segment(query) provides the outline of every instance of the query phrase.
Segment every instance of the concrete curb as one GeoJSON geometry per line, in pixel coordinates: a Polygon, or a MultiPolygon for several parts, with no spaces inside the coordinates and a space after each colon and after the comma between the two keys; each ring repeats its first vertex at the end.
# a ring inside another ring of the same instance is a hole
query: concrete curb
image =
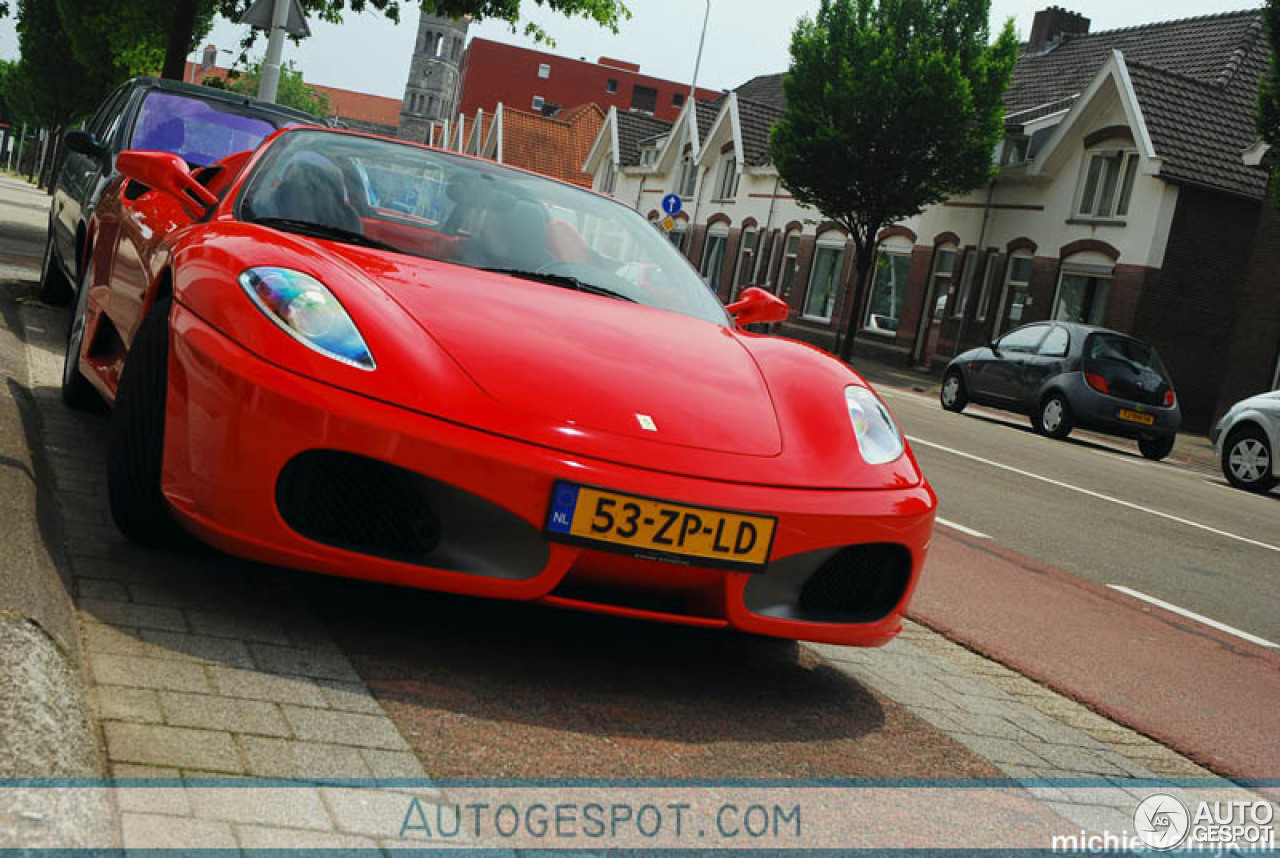
{"type": "MultiPolygon", "coordinates": [[[[0,225],[0,255],[6,260],[0,275],[0,370],[5,388],[0,399],[0,622],[0,778],[100,778],[105,770],[87,696],[82,645],[63,563],[65,544],[48,466],[44,459],[41,421],[32,396],[19,304],[32,293],[43,245],[46,195],[11,179],[0,179],[0,188],[7,197],[21,197],[23,205],[8,208],[0,225]]],[[[112,825],[108,807],[72,802],[61,808],[24,809],[20,789],[0,791],[0,845],[21,845],[57,831],[62,842],[103,842],[94,834],[112,825]]]]}

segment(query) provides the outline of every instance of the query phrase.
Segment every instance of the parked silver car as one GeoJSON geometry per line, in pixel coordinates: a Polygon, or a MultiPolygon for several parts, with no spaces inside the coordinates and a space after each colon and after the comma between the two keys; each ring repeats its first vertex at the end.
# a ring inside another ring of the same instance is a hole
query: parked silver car
{"type": "Polygon", "coordinates": [[[1280,458],[1276,454],[1280,449],[1280,389],[1248,398],[1235,404],[1213,427],[1210,437],[1219,456],[1224,475],[1233,486],[1254,492],[1267,492],[1280,482],[1280,458]]]}

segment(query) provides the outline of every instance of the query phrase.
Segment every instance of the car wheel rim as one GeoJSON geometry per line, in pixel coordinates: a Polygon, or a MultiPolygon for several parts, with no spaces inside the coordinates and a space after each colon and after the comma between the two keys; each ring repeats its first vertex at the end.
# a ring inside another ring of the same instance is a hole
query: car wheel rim
{"type": "Polygon", "coordinates": [[[1046,404],[1042,416],[1042,423],[1045,429],[1050,432],[1057,431],[1062,422],[1063,412],[1063,406],[1059,400],[1055,399],[1046,404]]]}
{"type": "Polygon", "coordinates": [[[954,376],[947,379],[944,384],[942,394],[944,404],[949,406],[954,404],[957,398],[959,385],[958,379],[954,376]]]}
{"type": "Polygon", "coordinates": [[[64,385],[70,383],[78,370],[78,363],[81,351],[87,312],[87,287],[82,286],[81,295],[78,296],[69,334],[64,364],[63,379],[64,385]]]}
{"type": "Polygon", "coordinates": [[[1270,465],[1270,458],[1267,450],[1261,442],[1255,439],[1243,439],[1234,446],[1229,457],[1229,463],[1234,476],[1245,482],[1255,482],[1263,477],[1268,472],[1270,465]]]}

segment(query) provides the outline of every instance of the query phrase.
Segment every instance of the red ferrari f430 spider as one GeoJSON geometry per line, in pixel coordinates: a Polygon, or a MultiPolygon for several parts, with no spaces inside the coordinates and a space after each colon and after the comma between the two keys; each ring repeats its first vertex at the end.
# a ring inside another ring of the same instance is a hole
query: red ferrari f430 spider
{"type": "Polygon", "coordinates": [[[324,128],[294,127],[276,132],[255,149],[192,171],[178,154],[125,150],[90,222],[63,377],[64,395],[74,405],[100,397],[112,405],[108,466],[110,507],[119,529],[137,541],[164,541],[178,526],[230,553],[274,564],[400,585],[837,644],[882,645],[898,632],[930,542],[937,501],[887,407],[855,371],[808,345],[743,331],[742,325],[786,319],[786,304],[756,288],[726,309],[665,237],[636,212],[605,196],[490,162],[398,141],[324,128]]]}

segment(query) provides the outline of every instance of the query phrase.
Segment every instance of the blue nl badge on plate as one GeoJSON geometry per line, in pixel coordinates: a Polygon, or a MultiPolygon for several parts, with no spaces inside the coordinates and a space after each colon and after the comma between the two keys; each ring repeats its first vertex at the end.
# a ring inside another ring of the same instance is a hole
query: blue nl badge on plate
{"type": "Polygon", "coordinates": [[[553,498],[547,527],[549,531],[566,534],[570,533],[573,516],[579,494],[579,490],[577,486],[557,482],[553,490],[553,498]]]}

